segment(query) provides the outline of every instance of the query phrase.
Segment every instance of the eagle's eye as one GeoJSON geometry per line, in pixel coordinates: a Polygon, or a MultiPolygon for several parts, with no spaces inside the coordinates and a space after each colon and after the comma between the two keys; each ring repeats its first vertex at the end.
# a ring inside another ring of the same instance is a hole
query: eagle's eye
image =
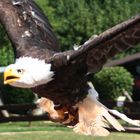
{"type": "Polygon", "coordinates": [[[23,74],[24,70],[22,69],[17,69],[17,71],[19,74],[23,74]]]}

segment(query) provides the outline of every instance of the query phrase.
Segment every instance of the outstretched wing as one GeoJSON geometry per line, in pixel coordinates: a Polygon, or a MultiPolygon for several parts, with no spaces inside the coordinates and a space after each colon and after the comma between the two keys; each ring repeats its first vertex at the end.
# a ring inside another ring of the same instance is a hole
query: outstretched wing
{"type": "Polygon", "coordinates": [[[104,32],[98,36],[92,39],[91,39],[81,46],[81,48],[74,52],[70,56],[70,61],[74,60],[81,55],[83,55],[83,53],[87,53],[86,58],[86,63],[89,69],[90,70],[95,73],[96,72],[98,72],[106,62],[108,59],[114,56],[120,52],[124,51],[129,48],[135,47],[139,42],[140,44],[140,15],[138,15],[124,22],[119,24],[108,30],[104,32]]]}
{"type": "MultiPolygon", "coordinates": [[[[98,36],[92,38],[92,37],[82,45],[80,46],[78,50],[72,51],[69,53],[65,52],[60,56],[65,55],[69,55],[67,61],[67,63],[76,62],[83,60],[83,65],[87,65],[89,72],[95,73],[99,71],[101,69],[108,59],[114,56],[120,52],[124,51],[129,48],[135,47],[139,42],[140,44],[140,15],[138,15],[134,17],[111,28],[102,33],[98,36]]],[[[57,59],[64,59],[64,57],[59,57],[59,55],[58,55],[57,59]]],[[[56,59],[53,60],[56,61],[56,59]]]]}
{"type": "Polygon", "coordinates": [[[0,20],[3,25],[4,26],[9,37],[12,43],[17,56],[18,57],[25,55],[23,56],[30,56],[34,57],[39,53],[41,57],[45,57],[53,54],[52,50],[53,51],[59,51],[59,45],[55,35],[54,34],[50,25],[47,18],[42,11],[38,6],[33,0],[0,0],[0,20]]]}

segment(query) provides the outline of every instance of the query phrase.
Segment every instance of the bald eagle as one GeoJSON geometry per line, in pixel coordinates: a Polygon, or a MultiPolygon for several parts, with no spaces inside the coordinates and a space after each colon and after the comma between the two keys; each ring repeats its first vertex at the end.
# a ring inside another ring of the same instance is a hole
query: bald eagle
{"type": "Polygon", "coordinates": [[[14,48],[16,59],[15,63],[10,65],[5,69],[4,76],[4,83],[17,87],[26,88],[31,88],[33,92],[43,97],[37,102],[43,110],[48,112],[52,121],[59,122],[73,128],[74,131],[81,134],[105,136],[109,134],[109,131],[105,128],[109,127],[109,123],[116,129],[123,132],[124,128],[119,123],[111,114],[115,115],[128,122],[136,126],[140,126],[140,122],[136,120],[133,120],[115,110],[111,110],[106,107],[97,100],[98,94],[91,83],[88,80],[88,75],[97,73],[103,66],[107,60],[118,53],[135,46],[140,42],[140,14],[128,20],[113,27],[97,36],[92,37],[82,45],[78,46],[77,48],[62,52],[60,49],[58,41],[47,18],[37,4],[32,0],[0,0],[0,20],[7,33],[8,36],[14,48]]]}

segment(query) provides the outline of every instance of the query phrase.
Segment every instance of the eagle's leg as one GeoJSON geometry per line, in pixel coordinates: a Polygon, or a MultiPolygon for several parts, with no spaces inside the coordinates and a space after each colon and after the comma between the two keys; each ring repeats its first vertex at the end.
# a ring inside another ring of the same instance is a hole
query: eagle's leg
{"type": "Polygon", "coordinates": [[[78,109],[76,107],[68,106],[66,107],[67,111],[67,119],[62,122],[63,124],[69,127],[72,127],[78,123],[79,118],[77,117],[79,117],[78,114],[78,109]]]}
{"type": "Polygon", "coordinates": [[[51,120],[55,122],[59,122],[66,125],[75,125],[77,123],[78,117],[76,114],[77,113],[77,109],[75,109],[68,107],[60,105],[55,105],[54,102],[46,98],[43,97],[38,100],[38,105],[43,111],[48,113],[51,120]]]}
{"type": "Polygon", "coordinates": [[[43,111],[48,113],[49,116],[52,121],[59,122],[63,120],[64,120],[65,116],[64,110],[62,109],[57,109],[56,111],[55,106],[52,100],[51,100],[47,98],[43,97],[41,98],[37,101],[38,105],[43,111]]]}

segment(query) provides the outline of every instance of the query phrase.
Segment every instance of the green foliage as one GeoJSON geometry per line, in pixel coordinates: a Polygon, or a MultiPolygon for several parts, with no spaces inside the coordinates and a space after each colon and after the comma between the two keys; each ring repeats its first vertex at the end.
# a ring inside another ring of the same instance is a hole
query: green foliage
{"type": "Polygon", "coordinates": [[[13,50],[11,46],[11,43],[10,43],[4,30],[0,24],[0,66],[5,66],[12,63],[14,61],[14,57],[13,50]]]}
{"type": "MultiPolygon", "coordinates": [[[[36,0],[43,9],[45,13],[48,17],[60,42],[61,46],[63,50],[66,50],[72,47],[74,43],[79,44],[81,44],[94,34],[98,34],[111,27],[122,21],[127,19],[139,13],[140,11],[140,0],[132,0],[134,1],[129,0],[125,1],[119,0],[84,0],[58,0],[36,0]]],[[[140,51],[140,47],[135,51],[130,51],[131,54],[135,52],[140,51]]],[[[134,50],[136,49],[131,49],[134,50]]]]}
{"type": "Polygon", "coordinates": [[[15,87],[8,86],[4,86],[3,90],[2,88],[2,93],[4,93],[3,95],[4,103],[9,104],[19,104],[28,103],[32,103],[34,99],[34,94],[30,91],[32,90],[27,89],[13,88],[15,87]]]}
{"type": "Polygon", "coordinates": [[[93,82],[95,87],[99,94],[101,99],[106,100],[116,100],[116,98],[122,95],[123,95],[123,90],[126,90],[130,95],[132,94],[133,84],[134,84],[134,80],[132,76],[125,68],[121,67],[111,67],[109,68],[105,68],[98,73],[94,75],[93,82]]]}

